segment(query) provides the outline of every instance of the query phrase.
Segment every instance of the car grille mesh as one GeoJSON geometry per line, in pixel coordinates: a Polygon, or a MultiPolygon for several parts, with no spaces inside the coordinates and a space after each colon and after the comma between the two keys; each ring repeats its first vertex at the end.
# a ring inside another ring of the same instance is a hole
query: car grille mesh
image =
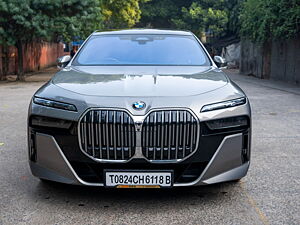
{"type": "Polygon", "coordinates": [[[134,155],[135,151],[135,130],[134,123],[131,117],[127,113],[123,111],[113,110],[101,110],[95,109],[87,112],[81,119],[79,125],[79,143],[82,149],[86,154],[95,159],[104,160],[128,160],[134,155]]]}
{"type": "Polygon", "coordinates": [[[149,160],[179,160],[184,158],[192,154],[196,150],[197,144],[199,131],[198,126],[198,122],[190,112],[185,110],[171,110],[169,111],[155,111],[150,113],[146,118],[143,123],[142,132],[142,147],[143,155],[149,160]]]}

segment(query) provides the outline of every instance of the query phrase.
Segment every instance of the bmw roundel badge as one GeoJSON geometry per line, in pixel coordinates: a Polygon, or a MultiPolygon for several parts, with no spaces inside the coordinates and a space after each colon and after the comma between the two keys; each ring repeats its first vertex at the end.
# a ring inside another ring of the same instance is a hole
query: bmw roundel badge
{"type": "Polygon", "coordinates": [[[137,110],[141,110],[145,108],[146,104],[144,102],[140,101],[136,102],[135,101],[132,105],[133,108],[137,110]]]}

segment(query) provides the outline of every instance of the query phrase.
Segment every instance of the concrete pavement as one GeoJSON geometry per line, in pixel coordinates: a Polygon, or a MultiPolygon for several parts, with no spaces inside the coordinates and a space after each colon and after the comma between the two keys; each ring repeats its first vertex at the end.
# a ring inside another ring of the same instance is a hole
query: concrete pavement
{"type": "Polygon", "coordinates": [[[26,122],[28,104],[33,93],[43,84],[42,80],[48,80],[46,75],[41,80],[35,80],[34,75],[30,79],[38,82],[18,82],[0,83],[0,224],[169,224],[300,224],[300,87],[279,82],[269,81],[263,81],[256,78],[237,75],[235,71],[229,71],[229,76],[242,87],[249,97],[252,107],[253,121],[252,160],[248,175],[238,183],[230,183],[199,187],[157,190],[111,190],[63,185],[54,183],[46,184],[33,177],[30,173],[27,161],[26,122]]]}

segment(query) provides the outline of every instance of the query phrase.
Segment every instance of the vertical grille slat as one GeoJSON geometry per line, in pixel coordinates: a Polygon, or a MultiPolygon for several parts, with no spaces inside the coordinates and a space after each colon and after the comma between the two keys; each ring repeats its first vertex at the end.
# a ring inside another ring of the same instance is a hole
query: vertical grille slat
{"type": "Polygon", "coordinates": [[[102,137],[100,136],[101,132],[101,122],[102,116],[101,118],[102,114],[102,111],[99,111],[98,114],[98,130],[99,146],[99,157],[102,158],[102,137]]]}
{"type": "Polygon", "coordinates": [[[168,120],[169,124],[168,122],[169,129],[168,134],[169,132],[168,139],[168,159],[172,159],[170,158],[171,156],[171,145],[172,137],[171,139],[172,135],[172,113],[173,112],[169,111],[169,115],[168,120]]]}
{"type": "Polygon", "coordinates": [[[162,112],[161,115],[162,115],[161,126],[161,131],[162,129],[161,134],[161,155],[160,160],[163,160],[164,144],[164,138],[165,140],[164,135],[165,129],[164,122],[165,124],[164,112],[162,112]]]}
{"type": "Polygon", "coordinates": [[[148,137],[149,133],[149,117],[147,117],[146,122],[147,126],[146,127],[146,131],[145,136],[146,142],[145,140],[146,146],[145,144],[146,148],[146,156],[148,159],[149,155],[149,146],[148,148],[149,144],[149,135],[148,137]]]}
{"type": "Polygon", "coordinates": [[[116,128],[117,130],[116,125],[116,113],[114,110],[113,115],[113,138],[114,136],[113,140],[114,156],[115,161],[117,158],[117,139],[118,141],[117,137],[116,128]]]}
{"type": "MultiPolygon", "coordinates": [[[[193,123],[191,123],[191,127],[190,138],[191,138],[190,142],[189,153],[191,151],[193,144],[193,137],[194,139],[193,135],[194,129],[193,123]]],[[[193,119],[192,120],[193,122],[193,119]]]]}
{"type": "Polygon", "coordinates": [[[128,160],[134,155],[135,151],[135,133],[134,124],[132,119],[127,112],[118,110],[94,109],[89,111],[84,114],[79,123],[78,130],[81,150],[88,155],[96,160],[128,160]]]}
{"type": "MultiPolygon", "coordinates": [[[[131,146],[132,142],[131,144],[132,139],[131,141],[131,134],[132,136],[131,132],[130,119],[129,115],[127,118],[128,133],[128,145],[131,146]]],[[[128,149],[128,150],[128,154],[130,157],[131,153],[130,149],[128,149]]]]}
{"type": "Polygon", "coordinates": [[[84,141],[85,151],[87,152],[88,147],[86,146],[88,146],[87,143],[87,131],[86,127],[87,123],[87,119],[85,116],[83,125],[84,127],[84,141]]]}
{"type": "Polygon", "coordinates": [[[176,136],[175,143],[176,141],[175,148],[175,157],[177,160],[178,156],[178,150],[179,134],[179,124],[180,126],[179,116],[179,114],[180,116],[179,111],[177,111],[176,120],[176,136]]]}
{"type": "Polygon", "coordinates": [[[183,153],[183,157],[185,157],[186,143],[186,128],[185,130],[186,126],[187,116],[186,112],[184,112],[183,121],[183,142],[182,147],[183,145],[183,151],[182,149],[183,153]]]}
{"type": "Polygon", "coordinates": [[[124,133],[123,128],[124,120],[123,122],[124,118],[124,115],[122,111],[120,114],[120,134],[121,138],[120,136],[121,141],[120,139],[121,145],[121,152],[122,160],[126,159],[124,157],[124,133]]]}
{"type": "Polygon", "coordinates": [[[109,122],[109,117],[108,112],[110,111],[106,111],[106,115],[105,113],[106,119],[105,129],[106,143],[106,150],[107,158],[108,160],[110,156],[109,151],[110,140],[108,139],[110,139],[109,136],[109,125],[110,127],[109,122]]]}
{"type": "Polygon", "coordinates": [[[91,132],[90,137],[91,135],[92,150],[92,154],[94,158],[95,155],[95,150],[94,146],[95,148],[94,141],[94,113],[92,110],[91,115],[91,121],[90,126],[91,132]]]}
{"type": "Polygon", "coordinates": [[[187,110],[179,110],[160,110],[154,111],[148,114],[143,123],[142,130],[142,150],[145,157],[149,160],[155,161],[164,160],[179,160],[183,159],[192,154],[196,150],[200,132],[198,120],[187,110]]]}
{"type": "Polygon", "coordinates": [[[87,124],[88,122],[88,128],[87,126],[88,130],[88,143],[87,143],[89,147],[88,146],[87,150],[90,155],[91,149],[91,144],[92,146],[91,141],[91,121],[90,123],[91,118],[91,114],[89,113],[88,117],[87,121],[88,119],[87,124]]]}
{"type": "Polygon", "coordinates": [[[153,121],[153,159],[155,159],[156,155],[156,140],[157,138],[156,139],[157,132],[157,128],[156,123],[157,119],[156,116],[156,112],[154,112],[153,121]]]}
{"type": "Polygon", "coordinates": [[[98,121],[98,112],[95,112],[94,114],[94,118],[95,122],[94,123],[95,135],[94,150],[95,148],[94,152],[95,150],[95,155],[98,155],[99,153],[98,148],[99,144],[98,137],[99,139],[98,132],[98,124],[99,126],[98,121]]]}

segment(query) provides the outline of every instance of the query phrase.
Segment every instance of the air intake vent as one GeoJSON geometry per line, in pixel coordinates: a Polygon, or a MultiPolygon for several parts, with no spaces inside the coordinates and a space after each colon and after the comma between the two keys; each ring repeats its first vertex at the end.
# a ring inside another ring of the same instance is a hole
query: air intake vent
{"type": "Polygon", "coordinates": [[[114,160],[125,161],[130,159],[134,155],[135,151],[135,133],[134,124],[132,119],[127,112],[123,111],[113,110],[99,110],[94,109],[87,112],[81,119],[79,123],[79,142],[81,150],[90,157],[96,160],[114,160]]]}
{"type": "Polygon", "coordinates": [[[189,156],[196,151],[199,139],[199,124],[197,120],[189,111],[185,110],[173,110],[167,111],[164,110],[160,111],[154,111],[149,114],[146,118],[143,123],[142,130],[142,147],[143,155],[149,160],[180,160],[185,158],[189,156]]]}

